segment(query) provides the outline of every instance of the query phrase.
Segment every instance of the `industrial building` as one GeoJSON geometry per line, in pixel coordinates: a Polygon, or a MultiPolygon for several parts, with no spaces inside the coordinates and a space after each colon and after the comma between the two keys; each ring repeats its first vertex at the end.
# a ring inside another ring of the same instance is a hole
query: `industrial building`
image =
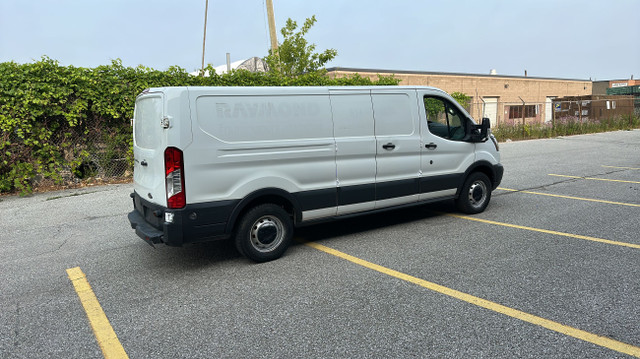
{"type": "Polygon", "coordinates": [[[399,85],[420,85],[438,87],[449,93],[456,92],[464,93],[471,98],[471,102],[467,109],[474,118],[489,117],[493,127],[514,122],[522,119],[524,114],[526,122],[550,122],[553,118],[553,99],[572,96],[586,96],[592,94],[592,81],[588,80],[499,75],[493,71],[487,75],[477,74],[380,70],[352,68],[335,68],[327,68],[329,76],[336,77],[342,77],[355,74],[375,80],[380,75],[393,76],[401,81],[399,85]]]}

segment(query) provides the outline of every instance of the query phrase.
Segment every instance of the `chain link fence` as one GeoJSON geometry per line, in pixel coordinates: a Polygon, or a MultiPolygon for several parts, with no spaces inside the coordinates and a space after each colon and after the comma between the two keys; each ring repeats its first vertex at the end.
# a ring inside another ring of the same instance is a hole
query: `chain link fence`
{"type": "Polygon", "coordinates": [[[59,153],[61,166],[58,175],[50,178],[34,178],[34,188],[54,186],[71,187],[89,183],[104,183],[125,182],[131,180],[133,176],[133,166],[132,133],[126,129],[105,129],[95,128],[93,129],[68,133],[56,141],[59,153]]]}
{"type": "Polygon", "coordinates": [[[548,124],[552,127],[558,119],[559,125],[569,120],[587,123],[592,122],[605,122],[631,116],[640,116],[640,98],[634,98],[633,96],[600,98],[590,98],[593,96],[582,96],[578,97],[570,97],[559,99],[551,99],[546,102],[504,102],[500,101],[492,102],[484,102],[474,101],[466,108],[475,119],[486,117],[491,119],[492,127],[534,124],[548,124]]]}
{"type": "Polygon", "coordinates": [[[577,97],[567,97],[560,99],[550,99],[545,102],[505,102],[497,101],[492,103],[480,102],[474,102],[470,104],[468,109],[475,118],[489,117],[491,121],[492,132],[501,140],[514,139],[541,138],[563,135],[568,135],[609,131],[636,128],[640,128],[640,102],[632,96],[581,96],[577,97]]]}

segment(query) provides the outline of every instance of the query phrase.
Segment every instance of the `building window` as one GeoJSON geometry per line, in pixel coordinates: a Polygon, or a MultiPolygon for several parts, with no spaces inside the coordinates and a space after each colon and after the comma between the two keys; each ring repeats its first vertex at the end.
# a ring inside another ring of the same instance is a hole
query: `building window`
{"type": "MultiPolygon", "coordinates": [[[[517,119],[523,117],[523,106],[517,105],[513,105],[509,107],[509,119],[517,119]]],[[[538,112],[538,105],[524,105],[524,117],[527,118],[537,117],[538,112]]]]}

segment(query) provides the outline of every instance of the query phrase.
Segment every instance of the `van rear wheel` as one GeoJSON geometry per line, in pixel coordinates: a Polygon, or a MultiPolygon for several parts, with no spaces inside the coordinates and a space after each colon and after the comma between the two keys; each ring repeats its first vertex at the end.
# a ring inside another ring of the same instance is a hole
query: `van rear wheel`
{"type": "Polygon", "coordinates": [[[465,181],[459,196],[456,200],[456,206],[462,213],[473,214],[483,212],[489,203],[491,196],[491,183],[488,177],[484,173],[476,172],[469,175],[465,181]]]}
{"type": "Polygon", "coordinates": [[[276,259],[282,256],[290,244],[293,232],[293,226],[291,218],[287,212],[281,207],[277,205],[268,203],[256,206],[247,212],[240,221],[235,234],[235,244],[239,252],[248,258],[256,262],[264,262],[276,259]]]}

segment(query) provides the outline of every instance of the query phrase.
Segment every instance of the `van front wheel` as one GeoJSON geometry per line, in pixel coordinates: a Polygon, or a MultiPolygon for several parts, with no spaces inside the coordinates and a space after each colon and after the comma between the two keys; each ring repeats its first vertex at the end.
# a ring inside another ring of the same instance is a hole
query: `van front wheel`
{"type": "Polygon", "coordinates": [[[470,175],[465,181],[459,196],[456,201],[456,206],[461,212],[469,214],[475,214],[484,211],[490,201],[491,195],[491,183],[488,177],[484,173],[476,172],[470,175]]]}
{"type": "Polygon", "coordinates": [[[287,249],[292,239],[293,227],[292,221],[288,213],[281,207],[274,204],[263,204],[255,207],[250,210],[244,215],[239,223],[235,236],[235,243],[238,251],[250,259],[256,262],[265,262],[279,258],[287,249]]]}

